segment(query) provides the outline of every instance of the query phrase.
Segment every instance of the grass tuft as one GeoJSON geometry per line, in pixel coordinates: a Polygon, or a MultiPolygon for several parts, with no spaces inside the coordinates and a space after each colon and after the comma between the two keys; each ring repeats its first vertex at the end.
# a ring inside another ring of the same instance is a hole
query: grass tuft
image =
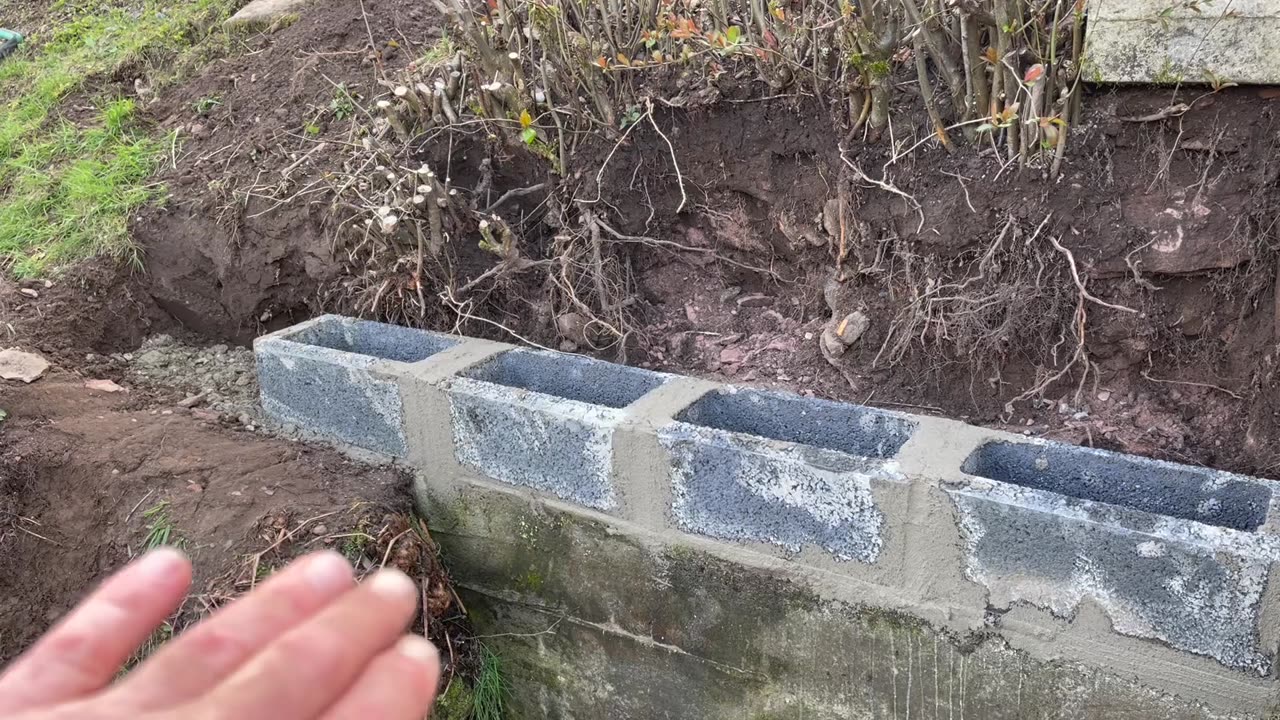
{"type": "Polygon", "coordinates": [[[168,501],[162,501],[142,512],[142,517],[147,523],[147,534],[143,543],[144,550],[149,551],[164,546],[179,546],[183,543],[176,537],[174,524],[168,513],[168,501]]]}
{"type": "Polygon", "coordinates": [[[473,717],[477,720],[504,720],[506,701],[509,690],[501,666],[500,658],[488,648],[484,646],[482,664],[473,689],[473,717]]]}

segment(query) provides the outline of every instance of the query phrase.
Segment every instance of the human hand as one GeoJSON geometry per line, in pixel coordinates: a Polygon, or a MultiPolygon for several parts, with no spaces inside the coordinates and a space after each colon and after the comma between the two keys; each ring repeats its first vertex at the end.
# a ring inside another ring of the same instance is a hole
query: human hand
{"type": "Polygon", "coordinates": [[[435,696],[440,671],[437,650],[423,637],[403,634],[415,611],[418,591],[414,583],[399,571],[383,570],[357,586],[350,566],[338,553],[319,553],[299,559],[244,597],[163,645],[153,656],[114,683],[121,668],[157,627],[179,607],[191,581],[191,564],[178,550],[162,549],[150,552],[113,575],[0,676],[0,720],[177,720],[423,720],[435,696]]]}

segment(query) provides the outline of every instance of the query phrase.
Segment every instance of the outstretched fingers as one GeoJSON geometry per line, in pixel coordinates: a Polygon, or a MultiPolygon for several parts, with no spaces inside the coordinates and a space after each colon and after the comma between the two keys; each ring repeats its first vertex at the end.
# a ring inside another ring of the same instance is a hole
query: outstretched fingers
{"type": "MultiPolygon", "coordinates": [[[[399,641],[416,608],[418,592],[416,584],[401,572],[384,569],[312,617],[279,637],[196,703],[197,708],[217,708],[211,717],[240,720],[313,720],[339,701],[364,674],[369,664],[399,641]]],[[[412,700],[411,689],[392,690],[412,700]]]]}
{"type": "Polygon", "coordinates": [[[437,651],[429,641],[418,635],[405,635],[392,648],[383,652],[372,661],[344,696],[340,699],[322,716],[322,720],[367,720],[372,717],[381,720],[421,720],[434,699],[440,678],[440,666],[437,651]]]}
{"type": "Polygon", "coordinates": [[[305,557],[281,571],[243,599],[218,612],[165,645],[149,660],[129,675],[113,693],[122,704],[136,711],[160,709],[186,703],[213,689],[280,636],[309,619],[356,586],[349,562],[336,552],[324,552],[305,557]]]}

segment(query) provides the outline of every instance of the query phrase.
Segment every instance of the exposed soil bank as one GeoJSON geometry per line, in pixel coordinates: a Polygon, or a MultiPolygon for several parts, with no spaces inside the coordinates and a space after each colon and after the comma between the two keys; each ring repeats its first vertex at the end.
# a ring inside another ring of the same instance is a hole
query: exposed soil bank
{"type": "MultiPolygon", "coordinates": [[[[674,147],[643,127],[622,143],[603,133],[578,153],[570,179],[556,178],[524,150],[470,136],[424,146],[422,156],[447,163],[464,192],[490,173],[486,198],[539,183],[573,183],[589,198],[601,167],[597,211],[630,240],[617,243],[631,288],[626,362],[868,403],[913,408],[1082,443],[1264,475],[1275,474],[1279,428],[1275,380],[1278,144],[1275,93],[1237,88],[1209,96],[1161,89],[1095,90],[1085,99],[1086,122],[1072,133],[1063,177],[1054,183],[969,147],[951,155],[927,142],[923,114],[896,117],[892,139],[841,138],[813,99],[791,97],[757,101],[729,86],[718,103],[698,110],[659,108],[654,117],[674,147]],[[822,332],[853,316],[866,330],[846,347],[822,349],[822,332]],[[1174,101],[1193,102],[1189,112],[1170,114],[1174,101]]],[[[213,338],[242,341],[324,310],[352,310],[341,291],[350,271],[339,228],[350,212],[332,208],[330,173],[342,174],[352,138],[331,110],[338,82],[367,104],[382,91],[375,79],[421,56],[439,21],[424,9],[378,0],[325,5],[284,30],[249,40],[255,53],[220,62],[152,108],[162,126],[184,128],[183,160],[164,176],[175,194],[164,209],[148,212],[134,227],[148,251],[149,291],[158,304],[189,327],[213,338]],[[191,108],[213,94],[221,103],[202,116],[191,108]]],[[[473,312],[491,322],[469,321],[444,308],[426,322],[436,328],[511,339],[493,323],[535,342],[590,351],[592,342],[547,301],[548,278],[528,272],[506,278],[471,297],[473,312]]],[[[555,231],[544,226],[544,194],[534,193],[503,205],[500,214],[522,233],[530,259],[552,256],[555,231]]],[[[495,260],[466,237],[453,246],[456,288],[490,270],[495,260]]]]}

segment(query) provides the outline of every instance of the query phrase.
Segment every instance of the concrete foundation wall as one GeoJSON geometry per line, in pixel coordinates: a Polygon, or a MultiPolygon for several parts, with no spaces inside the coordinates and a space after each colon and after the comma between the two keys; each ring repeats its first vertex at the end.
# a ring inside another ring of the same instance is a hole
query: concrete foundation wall
{"type": "Polygon", "coordinates": [[[1007,435],[954,422],[667,375],[583,358],[327,316],[263,338],[255,344],[266,412],[331,442],[403,463],[418,474],[417,494],[477,620],[512,663],[520,717],[847,718],[851,717],[1146,718],[1268,717],[1277,708],[1279,518],[1270,481],[1007,435]]]}

